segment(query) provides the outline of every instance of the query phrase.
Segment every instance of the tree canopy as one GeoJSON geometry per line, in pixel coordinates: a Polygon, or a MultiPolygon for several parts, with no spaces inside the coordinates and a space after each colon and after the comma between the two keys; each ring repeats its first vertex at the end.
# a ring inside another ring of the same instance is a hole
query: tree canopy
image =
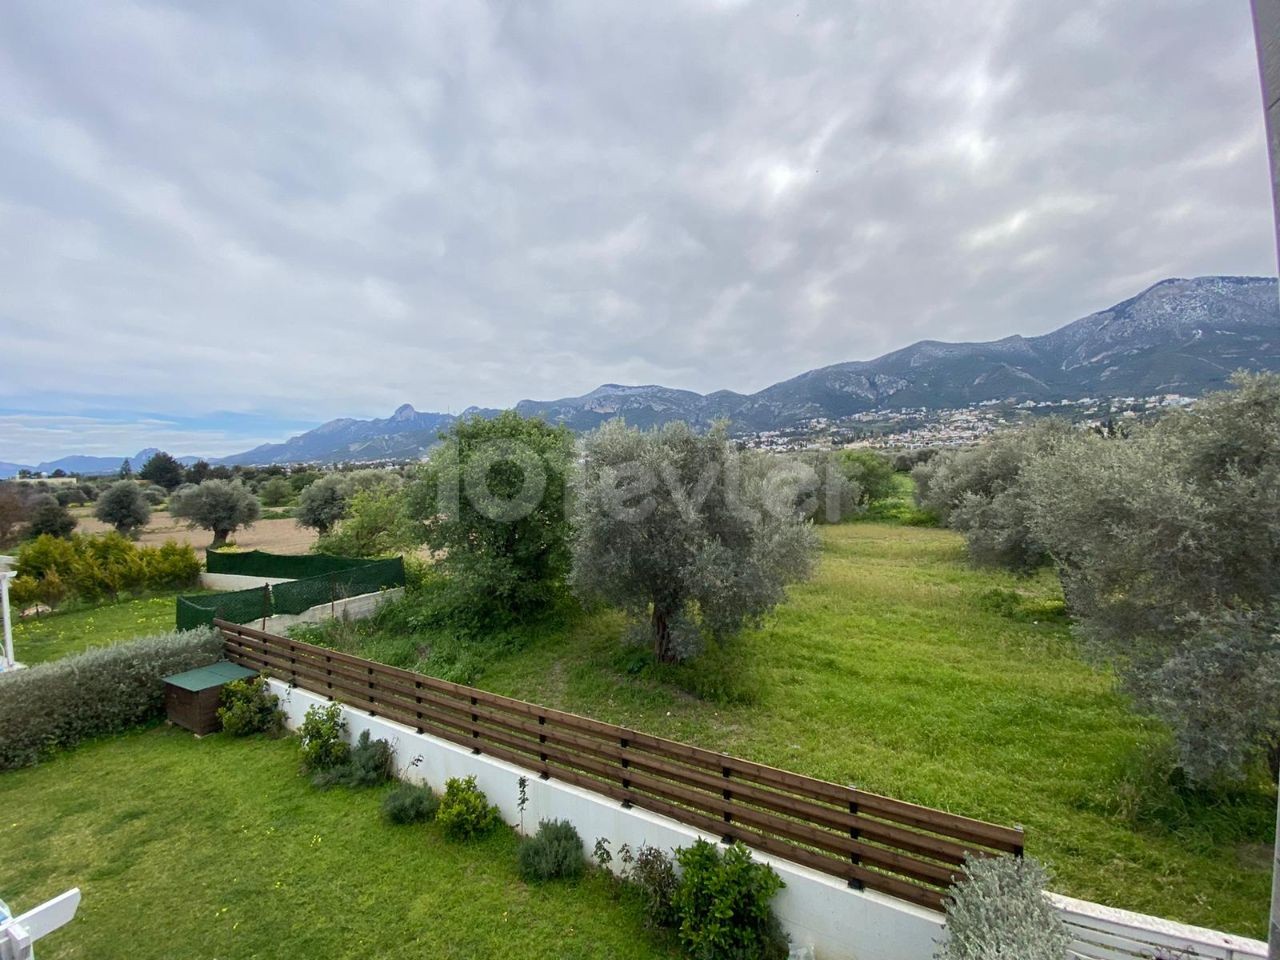
{"type": "Polygon", "coordinates": [[[141,487],[133,480],[119,480],[106,489],[99,497],[95,506],[94,517],[112,526],[123,535],[132,537],[149,522],[151,515],[150,507],[141,487]]]}
{"type": "Polygon", "coordinates": [[[170,514],[176,518],[186,520],[191,527],[212,530],[214,537],[210,547],[215,549],[224,545],[230,535],[240,528],[250,526],[257,520],[260,514],[259,502],[244,486],[241,481],[210,479],[196,486],[184,487],[174,492],[170,501],[170,514]]]}

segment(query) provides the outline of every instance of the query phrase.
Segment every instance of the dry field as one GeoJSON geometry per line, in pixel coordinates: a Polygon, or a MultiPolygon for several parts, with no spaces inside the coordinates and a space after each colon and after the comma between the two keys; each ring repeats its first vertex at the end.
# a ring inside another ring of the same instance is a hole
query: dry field
{"type": "MultiPolygon", "coordinates": [[[[299,554],[308,552],[317,537],[315,531],[297,526],[293,519],[258,520],[251,528],[239,530],[231,539],[241,549],[255,549],[282,554],[299,554]]],[[[158,545],[168,540],[191,544],[202,558],[212,536],[211,531],[200,529],[190,530],[185,523],[172,518],[166,510],[155,510],[147,527],[143,530],[139,542],[144,545],[158,545]]],[[[72,511],[78,521],[77,532],[100,533],[110,530],[109,526],[96,519],[84,508],[76,508],[72,511]]]]}

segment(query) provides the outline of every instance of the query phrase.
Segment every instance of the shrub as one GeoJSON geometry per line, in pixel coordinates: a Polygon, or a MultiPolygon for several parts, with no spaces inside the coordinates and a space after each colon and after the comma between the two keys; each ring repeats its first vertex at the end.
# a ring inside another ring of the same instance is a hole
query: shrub
{"type": "Polygon", "coordinates": [[[954,885],[946,903],[946,939],[935,956],[936,960],[987,960],[1007,957],[1019,960],[1061,960],[1066,955],[1071,939],[1061,919],[1043,893],[1047,880],[1044,869],[1031,857],[999,857],[995,858],[971,858],[966,862],[964,879],[954,885]]]}
{"type": "Polygon", "coordinates": [[[303,769],[312,772],[324,770],[346,763],[351,748],[344,739],[346,724],[341,705],[336,703],[316,705],[309,708],[299,729],[303,769]]]}
{"type": "Polygon", "coordinates": [[[320,536],[314,548],[316,552],[349,557],[374,557],[412,550],[422,543],[426,532],[424,526],[410,516],[408,502],[404,493],[387,484],[353,493],[347,503],[347,514],[339,523],[338,528],[320,536]]]}
{"type": "Polygon", "coordinates": [[[76,526],[78,522],[63,505],[59,504],[54,496],[44,495],[37,498],[32,508],[27,528],[27,536],[32,537],[47,536],[59,538],[69,537],[76,526]]]}
{"type": "Polygon", "coordinates": [[[438,808],[437,819],[447,836],[453,839],[466,841],[486,834],[502,822],[497,807],[489,805],[486,796],[478,787],[474,775],[463,778],[451,778],[446,783],[446,789],[438,808]]]}
{"type": "Polygon", "coordinates": [[[112,532],[101,536],[74,535],[67,541],[45,535],[25,545],[17,553],[18,574],[41,582],[40,593],[54,589],[46,583],[55,578],[64,586],[64,590],[82,599],[93,600],[116,596],[121,590],[185,586],[195,581],[201,566],[193,548],[170,541],[158,548],[137,546],[120,534],[112,532]]]}
{"type": "Polygon", "coordinates": [[[526,882],[538,882],[559,879],[573,879],[582,875],[584,868],[582,840],[571,822],[558,820],[540,821],[537,834],[522,841],[518,854],[518,865],[521,876],[526,882]]]}
{"type": "MultiPolygon", "coordinates": [[[[151,511],[148,501],[138,484],[130,480],[121,480],[114,483],[103,492],[97,501],[94,510],[95,518],[114,527],[119,534],[132,537],[150,521],[151,511]]],[[[158,488],[163,496],[163,488],[158,488]]]]}
{"type": "Polygon", "coordinates": [[[435,820],[440,803],[439,799],[428,785],[417,786],[408,784],[402,784],[386,795],[382,804],[382,815],[388,822],[400,825],[435,820]]]}
{"type": "Polygon", "coordinates": [[[169,634],[96,649],[15,672],[0,674],[0,770],[36,763],[54,749],[70,747],[87,738],[123,731],[161,716],[164,705],[163,677],[218,661],[222,650],[222,639],[214,630],[205,629],[169,634]]]}
{"type": "Polygon", "coordinates": [[[889,459],[871,450],[844,450],[835,459],[846,478],[859,491],[859,503],[863,505],[893,497],[896,491],[893,464],[889,459]]]}
{"type": "Polygon", "coordinates": [[[351,748],[345,761],[336,765],[317,771],[313,777],[313,785],[320,787],[340,785],[352,787],[370,787],[385,783],[391,779],[393,770],[393,753],[390,743],[384,739],[371,740],[369,730],[361,732],[355,747],[351,748]]]}
{"type": "Polygon", "coordinates": [[[232,681],[224,687],[221,694],[221,705],[217,712],[223,730],[233,736],[244,736],[256,733],[276,733],[283,727],[283,715],[278,706],[279,701],[263,677],[232,681]]]}
{"type": "Polygon", "coordinates": [[[633,856],[625,847],[620,853],[627,881],[635,887],[642,900],[647,925],[657,928],[670,928],[676,926],[675,894],[679,883],[672,860],[658,848],[648,845],[642,845],[633,856]]]}
{"type": "Polygon", "coordinates": [[[715,844],[700,839],[691,846],[676,851],[682,873],[674,898],[681,942],[694,960],[730,960],[787,958],[788,942],[770,906],[772,898],[783,885],[782,879],[767,865],[753,861],[747,847],[735,842],[721,855],[715,844]]]}

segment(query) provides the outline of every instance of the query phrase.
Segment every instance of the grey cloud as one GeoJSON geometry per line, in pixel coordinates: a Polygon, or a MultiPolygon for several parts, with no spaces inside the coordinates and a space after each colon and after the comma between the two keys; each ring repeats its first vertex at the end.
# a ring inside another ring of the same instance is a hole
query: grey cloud
{"type": "Polygon", "coordinates": [[[1164,275],[1274,272],[1268,183],[1248,6],[1211,0],[1043,3],[369,4],[29,3],[0,8],[0,167],[0,325],[6,357],[0,404],[68,413],[110,396],[122,407],[188,414],[226,410],[317,420],[339,415],[384,415],[399,401],[441,410],[579,393],[604,380],[749,391],[813,366],[876,355],[920,338],[974,339],[1043,331],[1129,295],[1164,275]]]}

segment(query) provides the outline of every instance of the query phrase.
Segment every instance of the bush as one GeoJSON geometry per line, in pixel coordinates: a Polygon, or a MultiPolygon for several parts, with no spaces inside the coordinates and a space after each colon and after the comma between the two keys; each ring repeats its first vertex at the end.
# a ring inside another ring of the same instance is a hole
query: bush
{"type": "Polygon", "coordinates": [[[417,786],[403,783],[384,797],[382,805],[382,815],[388,822],[400,825],[431,821],[436,817],[440,801],[432,789],[428,785],[417,786]]]}
{"type": "Polygon", "coordinates": [[[322,705],[314,705],[307,710],[299,730],[301,742],[302,762],[304,770],[314,772],[333,768],[346,762],[350,753],[350,747],[344,739],[346,724],[341,705],[336,703],[322,705]]]}
{"type": "Polygon", "coordinates": [[[368,730],[361,732],[355,747],[351,748],[345,761],[317,772],[313,777],[313,785],[323,788],[338,785],[353,787],[370,787],[385,783],[391,779],[393,771],[393,752],[389,742],[383,739],[373,740],[368,730]]]}
{"type": "Polygon", "coordinates": [[[224,687],[221,694],[221,705],[217,712],[223,731],[233,736],[245,736],[256,733],[276,733],[283,727],[283,715],[278,706],[279,701],[263,677],[232,681],[224,687]]]}
{"type": "Polygon", "coordinates": [[[437,819],[447,836],[453,839],[466,841],[484,835],[498,826],[501,820],[497,807],[488,804],[487,798],[477,785],[474,775],[463,778],[451,778],[446,783],[446,789],[438,808],[437,819]]]}
{"type": "Polygon", "coordinates": [[[15,672],[0,674],[0,770],[36,763],[55,749],[70,747],[87,738],[123,731],[159,717],[165,708],[162,677],[216,662],[222,653],[222,639],[214,630],[205,629],[169,634],[96,649],[15,672]]]}
{"type": "Polygon", "coordinates": [[[61,591],[89,601],[115,596],[126,590],[182,587],[194,582],[200,572],[200,563],[193,548],[170,541],[158,548],[137,546],[120,534],[112,532],[101,536],[74,535],[66,540],[44,535],[23,546],[16,555],[18,576],[31,578],[41,583],[37,591],[43,599],[46,594],[61,591]]]}
{"type": "Polygon", "coordinates": [[[1019,960],[1061,960],[1066,955],[1071,939],[1062,920],[1043,894],[1047,881],[1045,871],[1034,859],[1023,857],[970,858],[965,865],[965,878],[954,886],[946,902],[946,940],[935,956],[936,960],[987,960],[1007,957],[1019,960]]]}
{"type": "Polygon", "coordinates": [[[683,871],[674,898],[681,942],[694,960],[734,960],[787,958],[788,942],[770,906],[772,898],[785,884],[768,865],[753,861],[747,847],[735,842],[721,855],[715,844],[699,839],[691,847],[679,849],[676,857],[683,871]]]}
{"type": "Polygon", "coordinates": [[[648,845],[642,845],[633,856],[625,846],[620,853],[620,859],[623,864],[627,881],[632,884],[640,895],[644,909],[647,925],[657,928],[671,928],[677,926],[677,916],[675,906],[675,894],[679,883],[672,860],[658,848],[648,845]]]}
{"type": "Polygon", "coordinates": [[[582,875],[584,868],[582,841],[576,829],[567,820],[540,821],[537,833],[521,843],[518,854],[518,867],[522,878],[527,882],[538,882],[559,879],[574,879],[582,875]]]}
{"type": "Polygon", "coordinates": [[[63,505],[59,504],[56,498],[50,495],[42,495],[33,505],[27,528],[27,535],[32,538],[43,536],[65,538],[70,536],[78,522],[63,505]]]}

